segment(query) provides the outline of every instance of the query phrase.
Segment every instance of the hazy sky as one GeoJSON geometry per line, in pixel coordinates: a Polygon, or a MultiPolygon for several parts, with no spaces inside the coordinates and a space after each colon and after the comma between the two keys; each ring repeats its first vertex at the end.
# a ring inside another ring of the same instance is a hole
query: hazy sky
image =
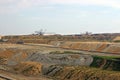
{"type": "Polygon", "coordinates": [[[0,0],[0,35],[23,34],[28,34],[32,33],[37,30],[44,29],[48,30],[46,31],[49,32],[60,33],[64,34],[68,34],[81,33],[87,31],[95,33],[115,32],[120,32],[120,0],[0,0]]]}

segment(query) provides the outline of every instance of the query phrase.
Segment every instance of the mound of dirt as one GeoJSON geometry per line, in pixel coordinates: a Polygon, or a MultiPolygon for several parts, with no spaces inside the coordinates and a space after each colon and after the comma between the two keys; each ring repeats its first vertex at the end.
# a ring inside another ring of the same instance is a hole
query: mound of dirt
{"type": "Polygon", "coordinates": [[[14,68],[13,68],[16,73],[21,73],[25,75],[37,75],[41,74],[42,64],[41,64],[37,62],[22,62],[14,66],[14,68]]]}
{"type": "Polygon", "coordinates": [[[15,53],[16,52],[12,49],[1,49],[0,52],[0,57],[8,58],[12,57],[15,53]]]}
{"type": "Polygon", "coordinates": [[[28,56],[28,54],[31,54],[23,51],[21,51],[19,52],[18,53],[13,55],[12,57],[8,59],[7,64],[8,65],[15,65],[23,61],[25,61],[25,60],[28,56]]]}
{"type": "Polygon", "coordinates": [[[46,54],[34,53],[30,55],[26,58],[26,61],[33,61],[42,63],[43,65],[47,65],[45,64],[50,65],[54,65],[52,64],[57,65],[84,65],[88,66],[92,63],[93,59],[92,56],[88,55],[78,54],[46,54]]]}
{"type": "Polygon", "coordinates": [[[39,62],[43,64],[44,65],[48,64],[49,65],[53,64],[56,65],[56,64],[63,65],[86,65],[88,66],[92,63],[93,59],[90,55],[76,54],[53,54],[45,53],[41,51],[37,52],[34,52],[34,49],[33,51],[29,49],[25,49],[13,48],[6,48],[2,50],[0,50],[0,62],[1,60],[2,64],[6,64],[10,66],[19,64],[20,62],[29,61],[39,62]]]}

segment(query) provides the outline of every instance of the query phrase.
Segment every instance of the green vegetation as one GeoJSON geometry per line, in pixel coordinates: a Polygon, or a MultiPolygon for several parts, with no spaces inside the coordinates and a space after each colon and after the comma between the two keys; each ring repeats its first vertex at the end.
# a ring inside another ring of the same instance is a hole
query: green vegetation
{"type": "Polygon", "coordinates": [[[93,56],[93,61],[90,66],[91,67],[100,68],[104,70],[109,70],[116,71],[120,71],[120,57],[116,56],[93,56]]]}
{"type": "Polygon", "coordinates": [[[118,42],[119,44],[120,40],[116,40],[116,41],[113,42],[118,42]]]}
{"type": "Polygon", "coordinates": [[[53,51],[48,54],[62,54],[64,52],[57,51],[53,51]]]}
{"type": "Polygon", "coordinates": [[[120,56],[98,56],[94,55],[93,58],[98,59],[103,59],[112,60],[119,59],[120,57],[120,56]]]}
{"type": "Polygon", "coordinates": [[[64,52],[58,51],[53,51],[49,53],[52,54],[82,54],[82,53],[70,51],[62,51],[64,52]]]}

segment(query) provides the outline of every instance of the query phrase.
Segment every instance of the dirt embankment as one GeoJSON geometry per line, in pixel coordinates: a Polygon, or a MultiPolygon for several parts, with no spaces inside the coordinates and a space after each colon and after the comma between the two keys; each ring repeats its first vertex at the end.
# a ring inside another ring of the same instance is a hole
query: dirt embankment
{"type": "Polygon", "coordinates": [[[67,66],[69,67],[65,66],[66,67],[58,66],[50,66],[48,71],[43,74],[56,78],[54,79],[57,80],[119,80],[120,78],[120,73],[118,72],[106,71],[98,69],[86,67],[72,67],[74,66],[71,67],[67,66]]]}
{"type": "Polygon", "coordinates": [[[87,66],[68,66],[54,65],[50,66],[45,70],[47,71],[43,71],[43,74],[46,75],[50,76],[54,78],[56,79],[54,80],[119,80],[120,78],[120,59],[118,58],[98,56],[93,56],[93,60],[90,66],[89,67],[87,66]]]}
{"type": "Polygon", "coordinates": [[[120,58],[108,58],[108,59],[104,57],[94,56],[93,59],[93,61],[91,65],[89,66],[92,67],[99,68],[105,70],[116,71],[120,71],[120,58]]]}
{"type": "MultiPolygon", "coordinates": [[[[16,74],[21,74],[29,76],[40,76],[42,75],[49,76],[55,79],[56,80],[119,80],[120,78],[120,62],[119,58],[113,59],[107,59],[102,57],[98,57],[89,55],[87,55],[80,53],[73,53],[75,52],[69,53],[48,53],[44,53],[44,48],[39,46],[36,47],[34,46],[19,45],[18,47],[13,47],[5,46],[5,49],[3,46],[5,45],[2,45],[0,51],[0,69],[2,69],[16,74]],[[95,67],[96,68],[91,68],[91,67],[95,67]],[[43,51],[39,51],[42,49],[43,51]],[[25,47],[22,46],[27,46],[25,47]],[[119,71],[117,72],[114,71],[119,71]],[[39,48],[41,49],[38,49],[39,48]],[[97,68],[99,69],[96,69],[97,68]]],[[[103,45],[104,44],[97,45],[99,44],[94,44],[90,43],[86,46],[84,43],[80,43],[80,45],[79,46],[71,44],[68,47],[71,46],[73,46],[69,48],[78,48],[83,46],[84,47],[83,50],[86,47],[87,50],[94,50],[94,48],[99,47],[95,50],[102,50],[103,48],[104,47],[112,45],[113,46],[112,44],[107,45],[109,44],[103,45]]],[[[62,47],[62,44],[57,45],[62,47]]],[[[63,47],[67,47],[67,46],[67,45],[65,46],[63,47]]]]}
{"type": "Polygon", "coordinates": [[[64,43],[60,43],[59,46],[59,47],[67,49],[71,49],[80,50],[94,52],[98,52],[107,53],[120,54],[120,44],[119,43],[115,43],[103,42],[62,42],[64,43]]]}
{"type": "Polygon", "coordinates": [[[20,45],[18,48],[13,48],[15,47],[9,48],[4,48],[0,50],[0,63],[1,61],[0,65],[1,67],[0,69],[6,70],[20,74],[29,75],[39,75],[41,74],[41,70],[44,71],[50,66],[53,65],[62,65],[77,66],[84,65],[88,66],[92,63],[93,59],[92,56],[88,55],[78,54],[54,54],[44,53],[44,50],[43,52],[38,50],[38,52],[36,52],[36,50],[26,49],[24,48],[20,49],[20,45]]]}

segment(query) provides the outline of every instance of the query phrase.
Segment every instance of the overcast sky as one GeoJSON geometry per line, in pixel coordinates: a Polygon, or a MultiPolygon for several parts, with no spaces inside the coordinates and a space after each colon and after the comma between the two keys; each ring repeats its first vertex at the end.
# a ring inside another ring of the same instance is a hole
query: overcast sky
{"type": "Polygon", "coordinates": [[[0,35],[22,34],[29,34],[33,33],[33,32],[41,29],[46,30],[44,29],[48,30],[46,32],[58,33],[65,34],[78,34],[87,31],[94,33],[105,33],[120,32],[120,0],[0,0],[0,35]]]}

